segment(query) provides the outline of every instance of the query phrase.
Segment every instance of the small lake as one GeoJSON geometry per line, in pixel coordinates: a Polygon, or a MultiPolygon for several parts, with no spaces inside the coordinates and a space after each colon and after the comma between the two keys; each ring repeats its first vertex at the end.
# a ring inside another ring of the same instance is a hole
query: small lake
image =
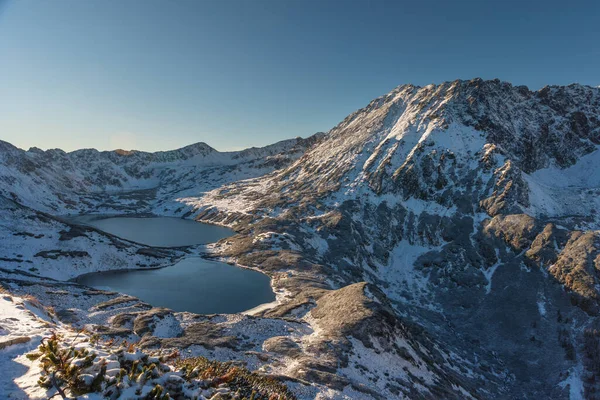
{"type": "MultiPolygon", "coordinates": [[[[186,311],[201,314],[228,313],[238,313],[275,300],[275,296],[270,286],[270,278],[264,274],[196,256],[183,259],[174,265],[160,269],[109,271],[86,274],[75,279],[78,283],[99,289],[109,290],[130,295],[154,306],[170,308],[175,311],[186,311]]],[[[176,247],[212,243],[235,234],[232,230],[221,227],[178,218],[160,217],[111,217],[99,215],[81,215],[67,218],[79,224],[89,225],[116,236],[149,246],[162,247],[176,247]]]]}
{"type": "Polygon", "coordinates": [[[227,228],[179,218],[163,217],[109,217],[89,215],[74,216],[67,218],[74,222],[91,226],[124,239],[150,246],[159,247],[176,247],[212,243],[233,235],[233,231],[227,228]]]}
{"type": "Polygon", "coordinates": [[[182,260],[173,266],[151,270],[108,271],[89,274],[77,278],[77,282],[91,287],[125,293],[136,297],[154,306],[170,308],[175,311],[186,311],[201,314],[226,313],[238,313],[275,300],[275,296],[271,289],[269,277],[261,273],[198,257],[191,257],[182,260]]]}

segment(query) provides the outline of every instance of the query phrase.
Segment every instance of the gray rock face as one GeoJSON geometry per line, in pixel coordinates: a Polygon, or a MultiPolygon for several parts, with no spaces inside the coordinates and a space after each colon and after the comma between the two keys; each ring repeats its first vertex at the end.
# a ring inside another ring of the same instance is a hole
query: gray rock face
{"type": "Polygon", "coordinates": [[[576,300],[583,309],[593,314],[597,314],[599,309],[600,291],[599,293],[600,281],[600,234],[597,232],[587,232],[573,231],[563,250],[559,255],[555,263],[549,267],[548,271],[560,282],[577,295],[576,300]]]}
{"type": "Polygon", "coordinates": [[[225,347],[234,349],[238,349],[238,339],[233,336],[226,336],[221,329],[210,323],[204,322],[198,322],[187,327],[179,337],[167,338],[162,339],[150,336],[143,339],[141,344],[146,347],[151,347],[160,346],[168,348],[174,348],[185,349],[191,346],[196,345],[202,346],[209,349],[213,349],[216,347],[225,347]]]}
{"type": "Polygon", "coordinates": [[[272,352],[280,354],[284,356],[292,358],[296,358],[300,356],[302,352],[298,344],[289,338],[284,336],[277,337],[273,337],[266,340],[263,344],[263,349],[268,352],[272,352]]]}

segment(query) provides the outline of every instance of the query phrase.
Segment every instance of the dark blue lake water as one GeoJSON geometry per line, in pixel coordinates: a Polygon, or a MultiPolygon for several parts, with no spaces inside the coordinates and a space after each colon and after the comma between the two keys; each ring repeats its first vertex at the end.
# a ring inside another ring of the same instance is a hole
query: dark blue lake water
{"type": "Polygon", "coordinates": [[[134,217],[106,217],[90,215],[83,215],[69,218],[73,221],[83,224],[92,226],[103,231],[125,239],[130,240],[150,246],[163,247],[173,247],[212,243],[235,234],[232,230],[227,228],[179,218],[161,217],[150,217],[146,218],[134,217]]]}
{"type": "MultiPolygon", "coordinates": [[[[133,270],[99,272],[77,277],[77,282],[91,287],[125,293],[157,307],[166,307],[176,311],[186,311],[201,314],[226,313],[238,313],[275,300],[275,296],[270,286],[270,278],[258,272],[199,257],[188,257],[171,266],[159,269],[147,270],[133,270]]],[[[173,247],[211,243],[232,235],[233,231],[229,229],[177,218],[155,217],[150,218],[120,217],[79,216],[72,219],[76,222],[89,225],[122,238],[150,246],[173,247]]]]}
{"type": "Polygon", "coordinates": [[[274,301],[275,296],[271,289],[269,277],[261,273],[229,265],[225,263],[207,260],[200,257],[189,257],[172,266],[153,270],[107,271],[85,275],[76,279],[79,283],[100,289],[106,289],[134,296],[154,306],[166,307],[178,311],[186,311],[201,314],[224,313],[235,313],[245,311],[262,304],[274,301]]]}

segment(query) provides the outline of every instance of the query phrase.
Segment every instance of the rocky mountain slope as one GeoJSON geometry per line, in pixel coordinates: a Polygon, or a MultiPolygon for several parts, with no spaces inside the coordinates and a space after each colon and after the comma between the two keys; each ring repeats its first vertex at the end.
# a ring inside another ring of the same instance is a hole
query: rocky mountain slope
{"type": "Polygon", "coordinates": [[[196,209],[197,219],[229,224],[255,238],[250,244],[241,236],[238,243],[223,248],[223,254],[239,258],[239,262],[265,269],[268,259],[286,259],[285,269],[301,271],[311,264],[326,285],[336,288],[367,280],[381,289],[400,316],[419,324],[447,347],[470,350],[472,362],[485,365],[485,381],[495,375],[502,380],[494,396],[560,398],[583,391],[591,399],[596,392],[598,334],[600,239],[598,214],[600,162],[600,90],[585,86],[547,87],[535,92],[503,82],[474,79],[420,87],[405,84],[349,116],[294,164],[264,177],[227,185],[200,198],[185,200],[196,209]]]}
{"type": "MultiPolygon", "coordinates": [[[[0,152],[0,190],[5,199],[7,228],[26,220],[10,210],[18,206],[25,214],[83,212],[147,212],[191,218],[232,227],[239,233],[210,247],[210,255],[269,274],[279,302],[248,316],[195,316],[154,308],[116,294],[91,292],[75,285],[46,281],[43,277],[58,277],[44,271],[26,279],[10,276],[13,266],[3,272],[17,295],[33,293],[44,303],[61,310],[65,299],[46,287],[54,285],[77,294],[84,305],[69,302],[71,322],[106,335],[122,335],[148,348],[181,348],[198,355],[240,360],[250,367],[284,379],[300,398],[599,398],[600,354],[600,164],[600,89],[577,85],[531,90],[504,82],[475,79],[419,87],[404,84],[352,114],[327,134],[234,153],[219,153],[202,144],[163,153],[23,151],[3,143],[0,152]]],[[[97,239],[95,232],[85,234],[100,254],[114,252],[114,245],[97,239]]],[[[29,222],[25,222],[39,251],[44,251],[29,222]]],[[[59,221],[44,229],[57,233],[59,221]]]]}

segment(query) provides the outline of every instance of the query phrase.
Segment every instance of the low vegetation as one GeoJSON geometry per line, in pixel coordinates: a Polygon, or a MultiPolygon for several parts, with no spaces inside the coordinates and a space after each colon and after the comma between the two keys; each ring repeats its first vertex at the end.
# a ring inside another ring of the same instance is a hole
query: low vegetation
{"type": "Polygon", "coordinates": [[[37,385],[66,399],[90,393],[97,393],[108,399],[124,398],[145,400],[156,399],[202,399],[295,400],[295,396],[290,392],[284,384],[272,378],[255,373],[231,363],[209,360],[203,357],[197,357],[182,359],[176,352],[166,356],[157,356],[140,351],[136,344],[107,342],[101,344],[94,338],[87,337],[75,344],[77,337],[69,343],[60,335],[55,334],[43,340],[37,351],[27,354],[28,359],[38,361],[42,372],[37,385]]]}

